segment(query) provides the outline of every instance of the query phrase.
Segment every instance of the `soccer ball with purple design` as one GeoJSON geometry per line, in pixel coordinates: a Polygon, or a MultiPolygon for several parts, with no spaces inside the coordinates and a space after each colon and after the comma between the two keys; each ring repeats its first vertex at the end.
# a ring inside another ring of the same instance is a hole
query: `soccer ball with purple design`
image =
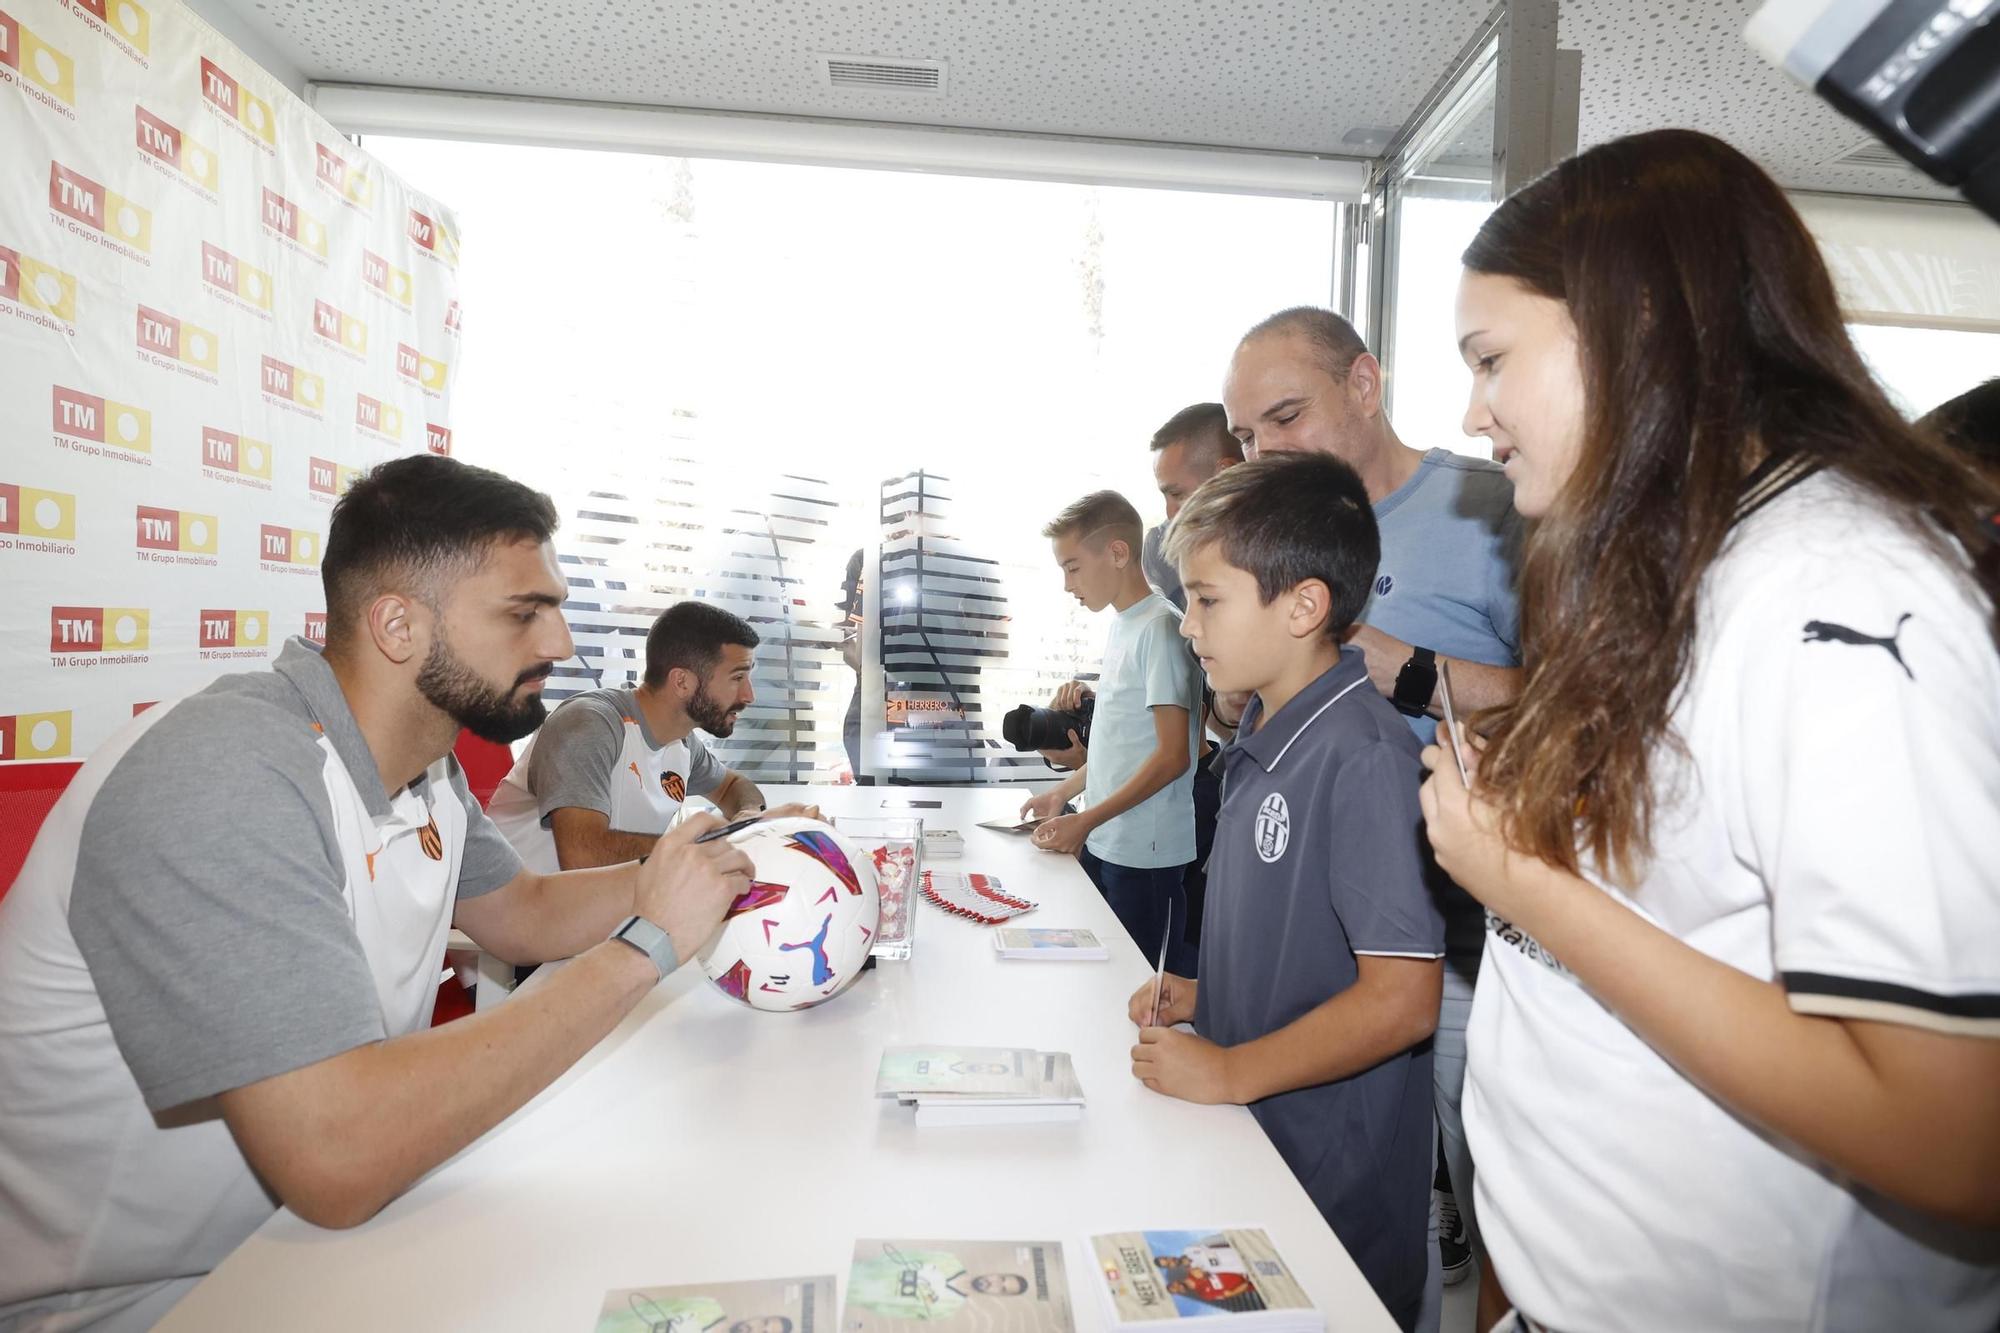
{"type": "Polygon", "coordinates": [[[708,976],[724,994],[757,1009],[779,1011],[808,1008],[830,999],[853,980],[866,962],[879,924],[879,889],[873,864],[823,822],[789,816],[756,823],[729,837],[753,860],[753,883],[727,910],[722,927],[699,957],[708,976]]]}

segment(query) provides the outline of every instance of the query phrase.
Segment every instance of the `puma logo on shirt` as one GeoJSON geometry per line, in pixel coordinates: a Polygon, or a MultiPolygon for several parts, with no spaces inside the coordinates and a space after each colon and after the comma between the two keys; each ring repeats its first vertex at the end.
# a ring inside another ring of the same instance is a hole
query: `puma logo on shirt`
{"type": "Polygon", "coordinates": [[[1857,646],[1879,646],[1889,653],[1912,681],[1914,676],[1901,656],[1897,642],[1905,624],[1912,617],[1912,613],[1903,613],[1889,637],[1880,637],[1864,634],[1840,624],[1816,620],[1805,623],[1803,643],[1834,642],[1857,646]]]}

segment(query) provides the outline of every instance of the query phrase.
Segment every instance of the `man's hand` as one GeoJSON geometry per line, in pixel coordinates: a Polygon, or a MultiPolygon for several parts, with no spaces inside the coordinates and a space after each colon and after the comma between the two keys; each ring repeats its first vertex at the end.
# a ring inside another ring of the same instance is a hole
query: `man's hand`
{"type": "Polygon", "coordinates": [[[1194,1019],[1198,981],[1165,972],[1160,979],[1158,1019],[1154,1015],[1155,982],[1150,978],[1134,992],[1128,1004],[1128,1017],[1135,1026],[1142,1028],[1153,1026],[1168,1027],[1194,1019]]]}
{"type": "Polygon", "coordinates": [[[1077,730],[1073,728],[1068,730],[1069,747],[1061,749],[1043,749],[1038,752],[1053,767],[1072,770],[1081,767],[1088,761],[1088,751],[1077,730]]]}
{"type": "Polygon", "coordinates": [[[723,825],[715,815],[703,814],[692,817],[662,836],[636,875],[634,911],[668,932],[678,959],[684,963],[696,955],[714,933],[730,903],[748,889],[753,868],[750,856],[724,838],[698,844],[700,835],[723,825]]]}
{"type": "Polygon", "coordinates": [[[1060,813],[1066,801],[1059,786],[1032,797],[1022,804],[1020,815],[1022,819],[1046,820],[1060,813]]]}
{"type": "Polygon", "coordinates": [[[1202,1037],[1164,1026],[1143,1028],[1139,1035],[1139,1044],[1132,1048],[1132,1074],[1148,1087],[1167,1096],[1202,1104],[1236,1103],[1229,1085],[1229,1051],[1202,1037]]]}
{"type": "Polygon", "coordinates": [[[1370,681],[1385,698],[1393,696],[1398,676],[1413,654],[1412,645],[1365,624],[1357,623],[1349,630],[1347,642],[1362,649],[1370,681]]]}
{"type": "Polygon", "coordinates": [[[1074,855],[1082,849],[1092,826],[1085,814],[1067,814],[1047,818],[1030,835],[1032,843],[1041,850],[1074,855]]]}
{"type": "Polygon", "coordinates": [[[1062,711],[1073,711],[1079,709],[1084,698],[1094,698],[1094,689],[1089,685],[1079,680],[1073,680],[1066,683],[1057,690],[1051,702],[1051,708],[1062,711]]]}

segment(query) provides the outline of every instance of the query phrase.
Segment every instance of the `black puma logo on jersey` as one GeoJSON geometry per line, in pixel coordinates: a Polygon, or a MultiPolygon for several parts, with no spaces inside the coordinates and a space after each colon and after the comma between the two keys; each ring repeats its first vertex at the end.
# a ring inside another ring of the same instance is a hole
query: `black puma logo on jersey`
{"type": "Polygon", "coordinates": [[[1805,623],[1803,642],[1835,642],[1859,646],[1878,645],[1889,653],[1910,679],[1915,680],[1913,675],[1900,653],[1897,641],[1906,622],[1912,618],[1912,613],[1902,613],[1890,637],[1880,637],[1868,635],[1836,623],[1815,620],[1805,623]]]}

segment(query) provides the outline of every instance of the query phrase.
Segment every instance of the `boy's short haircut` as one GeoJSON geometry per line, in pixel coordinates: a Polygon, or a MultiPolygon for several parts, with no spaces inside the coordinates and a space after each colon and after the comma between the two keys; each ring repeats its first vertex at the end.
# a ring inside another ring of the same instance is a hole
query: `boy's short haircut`
{"type": "Polygon", "coordinates": [[[1191,458],[1205,464],[1243,461],[1242,442],[1229,431],[1226,410],[1220,402],[1202,402],[1184,408],[1167,421],[1152,437],[1149,448],[1156,453],[1178,444],[1186,444],[1191,458]]]}
{"type": "Polygon", "coordinates": [[[1380,557],[1379,531],[1368,495],[1356,471],[1336,458],[1319,454],[1285,454],[1262,457],[1221,471],[1198,487],[1168,528],[1162,551],[1176,565],[1201,548],[1215,545],[1227,563],[1255,577],[1263,604],[1310,578],[1325,582],[1332,596],[1325,632],[1332,638],[1344,634],[1365,607],[1380,557]]]}
{"type": "Polygon", "coordinates": [[[1123,539],[1136,559],[1143,543],[1144,525],[1137,510],[1118,492],[1110,490],[1094,492],[1071,504],[1043,528],[1042,536],[1055,539],[1073,535],[1088,541],[1102,534],[1105,539],[1123,539]]]}
{"type": "Polygon", "coordinates": [[[725,644],[755,649],[761,638],[745,620],[710,603],[691,599],[673,605],[658,617],[647,635],[644,683],[655,688],[663,684],[669,671],[676,668],[690,670],[701,682],[721,659],[725,644]]]}

